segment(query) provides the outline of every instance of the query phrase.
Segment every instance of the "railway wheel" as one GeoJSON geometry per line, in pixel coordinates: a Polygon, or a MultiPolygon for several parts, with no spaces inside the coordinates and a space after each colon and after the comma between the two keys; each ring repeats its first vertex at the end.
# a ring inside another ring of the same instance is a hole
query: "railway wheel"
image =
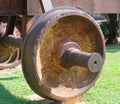
{"type": "MultiPolygon", "coordinates": [[[[2,39],[6,31],[7,22],[6,24],[8,17],[6,16],[1,16],[0,19],[1,24],[0,25],[0,69],[14,68],[15,67],[20,64],[21,54],[21,49],[13,47],[14,46],[7,46],[4,44],[2,39]]],[[[20,31],[16,28],[15,27],[13,35],[17,37],[21,37],[21,35],[20,31]]]]}
{"type": "Polygon", "coordinates": [[[45,13],[39,17],[39,18],[31,28],[26,39],[25,40],[22,53],[22,64],[24,75],[28,83],[33,90],[39,95],[45,98],[61,101],[72,98],[77,97],[83,94],[92,87],[95,83],[97,79],[100,74],[104,61],[105,57],[105,48],[103,36],[99,26],[96,23],[89,15],[78,9],[70,7],[59,7],[45,13]]]}

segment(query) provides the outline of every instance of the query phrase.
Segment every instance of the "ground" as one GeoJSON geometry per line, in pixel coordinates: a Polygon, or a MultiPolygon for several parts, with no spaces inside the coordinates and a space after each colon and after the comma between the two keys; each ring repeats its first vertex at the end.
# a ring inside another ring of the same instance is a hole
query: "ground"
{"type": "Polygon", "coordinates": [[[2,75],[9,74],[17,70],[21,70],[21,68],[22,70],[21,65],[19,65],[16,67],[11,69],[7,69],[1,70],[0,68],[0,77],[2,75]]]}
{"type": "MultiPolygon", "coordinates": [[[[27,99],[30,99],[32,101],[40,101],[40,104],[89,104],[85,102],[84,102],[79,98],[72,99],[67,101],[61,102],[57,103],[59,102],[54,102],[50,100],[47,100],[41,97],[36,94],[31,94],[33,95],[27,96],[27,99]]],[[[21,70],[22,69],[21,64],[16,67],[11,69],[8,69],[0,70],[0,77],[2,75],[6,75],[11,74],[17,70],[21,70]]]]}

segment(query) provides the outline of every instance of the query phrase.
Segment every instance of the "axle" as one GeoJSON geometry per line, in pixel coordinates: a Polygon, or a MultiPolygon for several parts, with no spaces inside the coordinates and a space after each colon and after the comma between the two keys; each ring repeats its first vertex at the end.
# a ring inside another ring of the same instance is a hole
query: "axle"
{"type": "Polygon", "coordinates": [[[79,46],[75,44],[77,43],[72,42],[71,41],[69,45],[69,41],[67,44],[66,42],[63,46],[65,47],[62,47],[62,51],[63,49],[65,50],[61,53],[62,55],[60,57],[60,62],[61,66],[65,67],[69,67],[67,68],[74,66],[80,66],[85,68],[89,68],[87,69],[92,72],[97,72],[101,69],[103,65],[102,56],[98,53],[89,53],[81,51],[77,46],[79,46]],[[65,45],[66,44],[68,45],[65,45]]]}
{"type": "Polygon", "coordinates": [[[22,39],[23,38],[19,37],[13,35],[9,35],[3,38],[3,44],[6,46],[12,46],[17,48],[21,48],[22,46],[22,42],[23,44],[22,39]]]}
{"type": "Polygon", "coordinates": [[[20,36],[16,36],[16,34],[13,34],[14,32],[16,20],[17,17],[15,16],[9,16],[8,19],[7,26],[5,26],[2,28],[6,31],[1,34],[3,34],[0,39],[2,44],[6,46],[10,47],[13,46],[11,47],[21,48],[22,46],[22,38],[20,36]]]}

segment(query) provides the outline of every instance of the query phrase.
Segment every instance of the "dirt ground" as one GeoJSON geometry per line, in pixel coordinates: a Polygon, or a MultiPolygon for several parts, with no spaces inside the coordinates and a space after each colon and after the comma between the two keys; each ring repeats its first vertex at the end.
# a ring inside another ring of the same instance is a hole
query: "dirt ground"
{"type": "Polygon", "coordinates": [[[17,67],[9,69],[0,70],[0,76],[3,75],[7,75],[17,70],[21,70],[22,69],[21,64],[17,66],[17,67]]]}
{"type": "Polygon", "coordinates": [[[88,102],[84,102],[81,98],[80,100],[80,97],[79,97],[72,99],[67,100],[62,102],[52,101],[54,100],[48,100],[41,97],[36,94],[35,94],[28,96],[28,100],[29,99],[33,101],[35,100],[36,101],[40,101],[40,104],[89,104],[88,102]]]}

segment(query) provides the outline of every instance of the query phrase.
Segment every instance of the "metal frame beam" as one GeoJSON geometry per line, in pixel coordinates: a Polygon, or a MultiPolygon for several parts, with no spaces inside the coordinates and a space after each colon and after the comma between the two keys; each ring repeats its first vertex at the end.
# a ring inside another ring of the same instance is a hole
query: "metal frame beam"
{"type": "Polygon", "coordinates": [[[42,12],[42,8],[41,4],[42,5],[43,3],[45,11],[47,11],[51,9],[53,5],[53,8],[60,6],[70,6],[82,8],[84,11],[92,13],[120,13],[120,0],[0,0],[0,15],[30,15],[41,14],[42,12]],[[40,3],[42,2],[42,4],[40,3]]]}

